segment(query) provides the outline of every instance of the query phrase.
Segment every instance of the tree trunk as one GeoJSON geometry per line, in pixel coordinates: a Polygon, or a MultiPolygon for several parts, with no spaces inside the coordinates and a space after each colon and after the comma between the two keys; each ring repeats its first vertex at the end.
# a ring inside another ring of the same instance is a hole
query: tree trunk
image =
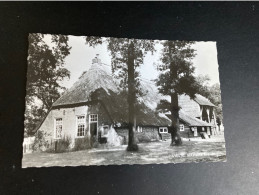
{"type": "Polygon", "coordinates": [[[136,97],[135,92],[135,84],[134,71],[135,73],[134,66],[134,45],[132,41],[129,46],[128,55],[128,64],[127,62],[128,68],[128,97],[129,115],[129,137],[127,150],[130,151],[137,151],[138,149],[138,147],[135,141],[134,131],[134,127],[135,109],[135,101],[136,97]]]}
{"type": "MultiPolygon", "coordinates": [[[[171,129],[171,146],[175,145],[177,146],[182,145],[182,141],[179,132],[179,112],[178,95],[175,91],[172,90],[171,93],[171,122],[172,120],[171,129]]],[[[172,81],[178,77],[176,67],[175,69],[172,57],[172,49],[170,43],[169,45],[169,49],[170,63],[171,61],[170,67],[170,71],[171,79],[172,81]]]]}
{"type": "Polygon", "coordinates": [[[182,141],[179,132],[179,110],[178,99],[178,95],[176,93],[172,93],[174,94],[171,94],[171,107],[172,105],[171,112],[171,118],[172,122],[171,129],[171,146],[175,145],[177,146],[182,145],[182,141]]]}

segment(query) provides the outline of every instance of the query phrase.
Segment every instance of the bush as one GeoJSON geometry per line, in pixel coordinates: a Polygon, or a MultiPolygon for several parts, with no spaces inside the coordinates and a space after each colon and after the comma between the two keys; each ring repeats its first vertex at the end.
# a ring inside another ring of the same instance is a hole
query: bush
{"type": "Polygon", "coordinates": [[[91,139],[91,143],[90,141],[91,145],[91,148],[98,148],[100,144],[99,145],[98,138],[96,136],[92,136],[91,139]]]}
{"type": "Polygon", "coordinates": [[[87,149],[91,149],[92,147],[90,138],[87,136],[86,137],[80,138],[76,138],[75,140],[75,144],[73,150],[74,151],[84,150],[87,149]]]}
{"type": "Polygon", "coordinates": [[[136,141],[141,143],[145,143],[150,142],[154,140],[159,140],[156,138],[158,137],[152,134],[150,135],[151,134],[140,133],[138,134],[136,134],[136,141]]]}
{"type": "Polygon", "coordinates": [[[71,138],[69,137],[64,137],[51,143],[51,147],[49,147],[46,151],[46,152],[55,153],[59,153],[68,152],[70,148],[71,142],[71,138]]]}
{"type": "Polygon", "coordinates": [[[49,145],[48,141],[45,140],[45,137],[48,135],[44,132],[39,130],[39,131],[36,132],[34,142],[32,144],[32,150],[33,152],[37,152],[39,151],[41,152],[46,150],[47,147],[48,149],[49,145]]]}
{"type": "Polygon", "coordinates": [[[137,135],[136,136],[136,137],[139,143],[140,142],[141,143],[142,142],[146,143],[147,142],[151,142],[151,139],[148,135],[144,134],[139,134],[137,135]]]}

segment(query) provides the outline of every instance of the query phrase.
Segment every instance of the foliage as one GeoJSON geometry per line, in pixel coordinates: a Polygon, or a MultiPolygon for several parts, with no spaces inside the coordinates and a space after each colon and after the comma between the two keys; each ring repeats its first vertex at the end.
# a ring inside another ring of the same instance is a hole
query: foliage
{"type": "Polygon", "coordinates": [[[172,129],[171,133],[172,135],[172,144],[180,145],[182,142],[179,133],[179,112],[180,108],[178,102],[178,95],[185,94],[193,98],[198,91],[198,85],[195,79],[194,74],[195,69],[192,63],[192,60],[195,56],[195,50],[191,48],[191,47],[194,42],[182,41],[163,41],[162,43],[163,47],[160,59],[161,63],[158,67],[160,74],[156,82],[159,92],[163,95],[170,96],[171,102],[165,99],[161,100],[156,109],[163,112],[171,111],[172,129]]]}
{"type": "Polygon", "coordinates": [[[208,98],[210,96],[210,92],[209,87],[210,89],[209,83],[210,79],[208,75],[198,75],[195,79],[197,83],[199,90],[199,92],[198,93],[203,96],[208,98]]]}
{"type": "Polygon", "coordinates": [[[60,139],[56,140],[50,144],[50,145],[46,151],[46,152],[53,153],[58,153],[69,152],[71,143],[72,143],[71,141],[71,137],[65,136],[60,139]]]}
{"type": "Polygon", "coordinates": [[[161,44],[163,45],[162,54],[160,60],[162,64],[157,67],[160,72],[159,78],[156,81],[157,86],[160,93],[164,95],[179,94],[177,95],[186,94],[193,98],[197,90],[197,85],[195,81],[194,72],[195,69],[193,65],[191,60],[195,57],[195,50],[190,47],[194,42],[180,41],[165,41],[161,44]]]}
{"type": "Polygon", "coordinates": [[[216,107],[215,106],[216,121],[218,125],[221,125],[223,118],[222,107],[221,96],[221,92],[219,83],[215,83],[215,84],[211,86],[207,83],[210,79],[208,75],[202,76],[203,75],[199,75],[196,79],[197,82],[199,87],[199,94],[200,94],[209,99],[216,107]]]}
{"type": "Polygon", "coordinates": [[[152,135],[143,133],[137,133],[136,136],[137,141],[141,143],[147,143],[152,141],[155,140],[157,141],[158,140],[157,136],[150,134],[152,135]]]}
{"type": "Polygon", "coordinates": [[[75,140],[75,144],[73,148],[73,151],[77,151],[81,150],[90,149],[92,148],[91,140],[89,136],[86,136],[82,138],[76,138],[75,140]]]}
{"type": "Polygon", "coordinates": [[[221,95],[220,85],[217,83],[213,85],[209,88],[210,96],[209,94],[208,99],[215,105],[216,105],[215,109],[216,117],[216,121],[218,125],[221,125],[223,118],[222,108],[221,95]]]}
{"type": "Polygon", "coordinates": [[[139,77],[141,76],[138,70],[137,72],[138,67],[143,64],[144,57],[149,51],[153,53],[155,51],[154,44],[154,40],[127,39],[129,38],[105,38],[89,36],[85,38],[88,45],[94,47],[99,44],[106,43],[108,51],[109,51],[112,58],[111,60],[112,70],[113,76],[120,81],[120,87],[127,91],[128,87],[128,69],[129,63],[128,65],[129,59],[132,55],[134,62],[133,66],[135,70],[134,73],[134,83],[135,93],[140,96],[142,95],[142,91],[140,89],[140,82],[139,77]],[[133,45],[133,53],[129,56],[129,51],[130,45],[133,45]]]}
{"type": "Polygon", "coordinates": [[[51,45],[45,42],[46,38],[43,34],[30,34],[29,37],[28,62],[27,79],[26,101],[25,124],[25,130],[28,135],[32,135],[35,128],[45,115],[50,108],[53,102],[59,98],[61,93],[65,88],[60,85],[60,81],[66,78],[69,78],[70,74],[68,70],[65,68],[63,66],[65,58],[70,54],[71,47],[68,46],[68,37],[61,35],[51,35],[51,45]]]}
{"type": "Polygon", "coordinates": [[[25,119],[24,123],[25,131],[25,137],[29,136],[33,136],[37,127],[37,125],[41,122],[42,118],[42,117],[46,115],[46,111],[40,107],[40,108],[36,106],[32,105],[31,106],[30,108],[26,108],[25,113],[25,119]]]}
{"type": "Polygon", "coordinates": [[[35,152],[39,152],[43,151],[47,148],[49,147],[49,142],[44,138],[47,136],[48,136],[46,132],[41,131],[37,131],[36,135],[35,133],[35,138],[33,143],[32,144],[32,151],[35,152]]]}

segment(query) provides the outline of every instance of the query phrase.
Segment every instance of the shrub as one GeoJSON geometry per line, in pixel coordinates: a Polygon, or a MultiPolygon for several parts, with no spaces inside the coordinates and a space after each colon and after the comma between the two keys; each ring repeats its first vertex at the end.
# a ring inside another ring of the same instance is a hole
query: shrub
{"type": "Polygon", "coordinates": [[[156,136],[152,134],[138,133],[140,134],[136,134],[136,140],[141,143],[143,143],[150,142],[154,140],[158,140],[157,136],[156,136]]]}
{"type": "Polygon", "coordinates": [[[49,147],[46,151],[46,152],[55,153],[59,153],[68,152],[70,148],[71,142],[71,138],[67,136],[65,137],[60,138],[62,139],[56,140],[56,141],[51,143],[51,147],[49,147]]]}
{"type": "Polygon", "coordinates": [[[120,136],[121,138],[121,145],[127,145],[127,140],[126,136],[120,136]]]}
{"type": "Polygon", "coordinates": [[[75,140],[75,144],[73,150],[73,151],[77,151],[81,150],[90,149],[92,148],[91,141],[89,137],[90,136],[86,136],[82,138],[76,138],[75,140]]]}
{"type": "Polygon", "coordinates": [[[49,144],[47,140],[45,140],[45,138],[47,135],[48,134],[44,132],[39,130],[39,131],[36,132],[34,142],[33,141],[31,148],[32,146],[32,150],[33,152],[44,151],[49,147],[49,144]]]}
{"type": "Polygon", "coordinates": [[[58,140],[57,143],[57,147],[55,152],[57,153],[66,152],[69,150],[69,147],[71,143],[71,138],[69,137],[63,137],[63,138],[58,140]]]}
{"type": "Polygon", "coordinates": [[[140,142],[145,142],[143,143],[147,142],[151,142],[151,139],[148,135],[144,134],[137,134],[136,137],[138,141],[138,142],[142,143],[140,142]]]}
{"type": "Polygon", "coordinates": [[[94,148],[98,148],[99,146],[98,138],[96,136],[92,136],[91,139],[91,147],[94,148]]]}

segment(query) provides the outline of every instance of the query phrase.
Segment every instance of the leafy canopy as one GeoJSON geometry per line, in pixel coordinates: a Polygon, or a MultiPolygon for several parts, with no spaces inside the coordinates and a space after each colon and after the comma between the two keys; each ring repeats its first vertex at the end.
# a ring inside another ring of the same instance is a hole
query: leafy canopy
{"type": "Polygon", "coordinates": [[[53,103],[56,100],[60,97],[61,92],[66,89],[60,85],[60,81],[70,77],[70,73],[67,69],[63,67],[65,58],[70,54],[71,47],[68,46],[68,37],[63,35],[51,35],[51,46],[45,42],[46,38],[43,34],[30,34],[28,38],[29,40],[28,59],[27,82],[26,101],[25,124],[25,130],[29,136],[32,134],[37,125],[42,119],[53,103]]]}
{"type": "MultiPolygon", "coordinates": [[[[162,43],[163,47],[160,60],[160,65],[157,67],[160,72],[158,79],[156,80],[156,84],[160,93],[164,95],[170,96],[173,94],[178,95],[185,94],[193,98],[198,91],[198,86],[194,76],[194,71],[195,69],[192,63],[192,60],[195,56],[195,50],[191,48],[191,47],[194,42],[190,41],[163,41],[162,43]]],[[[158,110],[167,111],[171,109],[171,104],[168,100],[164,99],[160,101],[160,103],[157,108],[158,110]]]]}

